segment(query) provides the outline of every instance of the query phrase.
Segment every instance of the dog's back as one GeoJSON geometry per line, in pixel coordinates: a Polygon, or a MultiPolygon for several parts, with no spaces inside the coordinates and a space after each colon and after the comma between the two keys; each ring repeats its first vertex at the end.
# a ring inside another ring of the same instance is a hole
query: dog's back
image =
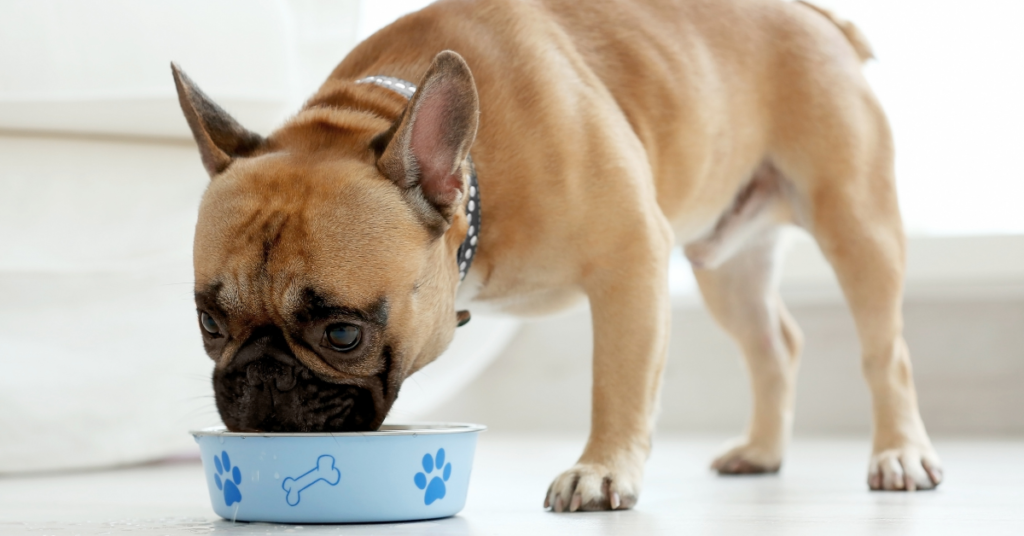
{"type": "Polygon", "coordinates": [[[544,188],[558,196],[559,181],[587,181],[590,174],[574,178],[573,167],[551,174],[567,156],[581,153],[575,141],[584,137],[594,114],[610,111],[598,101],[609,95],[642,144],[655,179],[660,205],[682,241],[702,230],[721,212],[776,142],[780,131],[817,129],[818,104],[837,109],[834,101],[860,97],[866,86],[859,72],[860,63],[871,51],[854,26],[814,6],[771,0],[685,0],[670,2],[647,0],[442,0],[389,26],[357,47],[331,76],[349,79],[382,71],[415,79],[437,51],[449,47],[465,57],[477,76],[482,118],[474,153],[491,174],[482,176],[493,196],[506,194],[500,183],[544,182],[544,188]],[[539,169],[504,151],[506,139],[517,139],[516,150],[550,155],[539,169]]]}

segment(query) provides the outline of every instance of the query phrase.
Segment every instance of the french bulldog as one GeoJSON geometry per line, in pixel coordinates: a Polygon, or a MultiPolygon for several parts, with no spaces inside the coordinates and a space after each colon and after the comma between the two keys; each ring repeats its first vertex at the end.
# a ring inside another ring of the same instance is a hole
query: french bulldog
{"type": "Polygon", "coordinates": [[[863,348],[863,370],[873,398],[874,431],[868,476],[870,489],[905,490],[932,488],[942,480],[941,464],[920,418],[901,316],[904,239],[894,183],[894,148],[886,117],[860,71],[872,50],[854,25],[808,3],[773,0],[443,0],[391,24],[354,48],[295,116],[266,138],[243,127],[172,64],[179,100],[211,181],[202,199],[194,241],[195,299],[205,350],[215,362],[213,380],[219,413],[230,431],[371,431],[381,426],[405,379],[441,355],[474,306],[523,315],[546,314],[588,299],[594,331],[592,414],[589,439],[577,463],[553,480],[543,503],[556,512],[631,508],[640,494],[669,336],[668,262],[672,247],[684,246],[709,311],[742,348],[753,382],[753,412],[748,431],[712,463],[720,474],[778,472],[792,430],[794,393],[802,336],[778,292],[780,230],[795,225],[811,234],[834,269],[851,309],[863,348]]]}

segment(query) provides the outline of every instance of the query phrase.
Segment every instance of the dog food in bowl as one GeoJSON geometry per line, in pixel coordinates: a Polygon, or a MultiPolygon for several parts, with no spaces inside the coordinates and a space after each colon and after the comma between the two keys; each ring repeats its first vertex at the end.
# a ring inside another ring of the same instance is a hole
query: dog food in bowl
{"type": "Polygon", "coordinates": [[[385,425],[375,432],[329,433],[233,433],[220,426],[191,432],[199,446],[214,511],[227,520],[298,523],[334,523],[418,520],[452,516],[462,510],[466,499],[477,436],[486,427],[470,424],[427,424],[423,425],[385,425]]]}

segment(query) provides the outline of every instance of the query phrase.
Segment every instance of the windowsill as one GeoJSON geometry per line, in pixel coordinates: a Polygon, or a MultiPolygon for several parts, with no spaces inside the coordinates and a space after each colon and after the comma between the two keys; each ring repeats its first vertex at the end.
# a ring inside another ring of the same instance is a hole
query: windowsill
{"type": "MultiPolygon", "coordinates": [[[[911,237],[907,240],[907,263],[905,301],[1009,300],[1024,298],[1024,235],[990,235],[982,236],[911,237]]],[[[781,291],[787,302],[793,305],[802,304],[836,303],[842,301],[842,294],[830,265],[826,261],[811,238],[805,233],[795,231],[785,262],[781,284],[781,291]]],[[[684,309],[701,307],[701,301],[687,263],[680,257],[673,261],[672,287],[674,307],[684,309]]]]}

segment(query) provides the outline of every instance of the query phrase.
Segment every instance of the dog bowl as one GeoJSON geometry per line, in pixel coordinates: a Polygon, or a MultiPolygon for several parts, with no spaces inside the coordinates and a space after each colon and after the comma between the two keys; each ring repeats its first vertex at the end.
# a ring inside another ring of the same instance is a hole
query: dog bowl
{"type": "Polygon", "coordinates": [[[234,433],[218,427],[191,432],[198,444],[214,511],[227,520],[296,523],[335,523],[419,520],[452,516],[462,509],[466,500],[477,436],[486,427],[472,424],[425,424],[421,425],[385,425],[377,432],[337,433],[234,433]]]}

